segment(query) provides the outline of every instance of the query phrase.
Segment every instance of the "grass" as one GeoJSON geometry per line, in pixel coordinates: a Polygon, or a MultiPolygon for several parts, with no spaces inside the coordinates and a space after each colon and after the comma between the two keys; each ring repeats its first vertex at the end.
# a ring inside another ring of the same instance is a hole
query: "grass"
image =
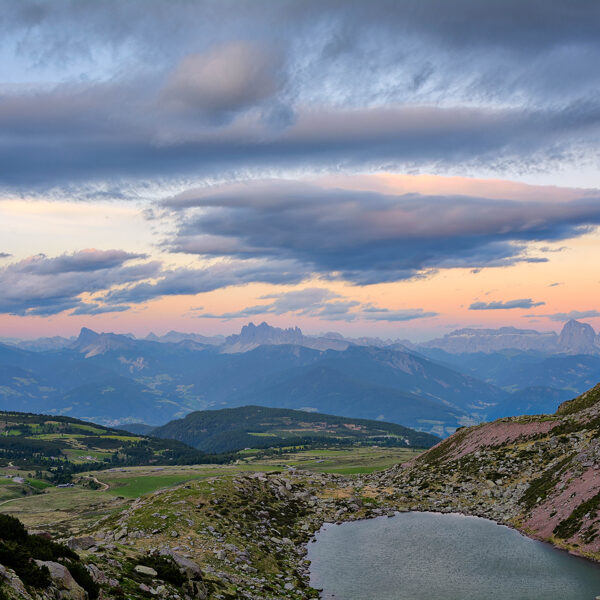
{"type": "Polygon", "coordinates": [[[112,495],[78,487],[70,488],[59,488],[51,487],[40,494],[28,496],[17,495],[13,498],[0,498],[0,500],[10,499],[10,502],[0,505],[0,512],[19,518],[28,528],[45,529],[64,538],[82,529],[85,525],[97,521],[100,517],[123,507],[123,501],[112,495]]]}
{"type": "Polygon", "coordinates": [[[53,484],[43,480],[31,479],[28,478],[26,481],[32,487],[38,490],[43,490],[53,486],[53,484]]]}
{"type": "Polygon", "coordinates": [[[96,477],[110,486],[108,493],[127,498],[136,498],[142,495],[148,494],[160,489],[177,485],[188,481],[205,479],[222,475],[233,474],[243,471],[273,470],[276,468],[265,464],[260,468],[245,464],[237,465],[204,465],[161,467],[138,467],[100,472],[95,473],[96,477]],[[157,469],[161,471],[157,475],[157,469]]]}
{"type": "Polygon", "coordinates": [[[368,473],[387,468],[395,464],[402,463],[410,460],[421,453],[421,451],[408,448],[386,448],[365,447],[339,450],[326,450],[320,451],[316,450],[304,451],[288,455],[289,459],[286,463],[299,468],[321,472],[348,474],[368,473]]]}
{"type": "Polygon", "coordinates": [[[84,434],[62,433],[47,433],[45,434],[37,434],[30,436],[26,436],[30,439],[50,440],[63,439],[82,439],[88,436],[84,434]]]}
{"type": "MultiPolygon", "coordinates": [[[[24,497],[17,485],[0,485],[0,500],[11,500],[0,507],[0,511],[18,517],[28,527],[46,529],[55,534],[65,537],[106,515],[123,508],[124,504],[137,497],[189,481],[200,481],[215,477],[243,472],[280,471],[292,466],[305,470],[350,475],[368,473],[414,458],[421,452],[410,448],[388,448],[363,447],[338,450],[317,450],[301,451],[260,459],[248,458],[231,465],[149,466],[120,468],[90,473],[111,487],[107,491],[93,490],[78,486],[71,488],[41,487],[45,482],[33,485],[42,493],[24,497]]],[[[27,478],[26,473],[18,473],[27,478]]]]}
{"type": "Polygon", "coordinates": [[[128,478],[126,481],[118,482],[115,487],[111,487],[110,492],[127,498],[135,498],[152,492],[162,488],[169,487],[194,479],[202,479],[210,476],[206,474],[202,475],[199,474],[186,477],[182,475],[142,476],[128,478]]]}
{"type": "Polygon", "coordinates": [[[99,480],[111,486],[107,493],[128,498],[134,498],[151,493],[159,489],[174,486],[185,482],[245,471],[269,471],[283,469],[292,466],[300,469],[348,475],[370,473],[413,458],[421,452],[408,448],[354,448],[339,450],[320,450],[300,451],[271,458],[249,459],[234,465],[205,465],[162,467],[132,467],[99,472],[95,473],[99,480]]]}
{"type": "Polygon", "coordinates": [[[63,454],[67,456],[68,460],[69,460],[75,463],[82,463],[91,462],[84,457],[90,456],[98,461],[102,461],[106,457],[110,457],[113,453],[106,451],[98,451],[86,449],[63,449],[63,454]]]}

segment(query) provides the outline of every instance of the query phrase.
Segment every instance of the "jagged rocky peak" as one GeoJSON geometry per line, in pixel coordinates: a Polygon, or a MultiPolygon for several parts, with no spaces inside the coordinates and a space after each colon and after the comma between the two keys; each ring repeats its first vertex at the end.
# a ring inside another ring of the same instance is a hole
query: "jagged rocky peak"
{"type": "Polygon", "coordinates": [[[72,348],[84,354],[87,358],[104,353],[110,350],[126,348],[135,343],[135,340],[131,334],[97,333],[89,328],[83,327],[80,332],[79,336],[72,346],[72,348]]]}
{"type": "Polygon", "coordinates": [[[86,327],[82,327],[80,331],[79,335],[76,341],[76,343],[80,344],[84,344],[96,342],[100,338],[100,334],[86,327]]]}
{"type": "Polygon", "coordinates": [[[572,354],[581,354],[600,353],[600,346],[598,343],[598,339],[594,330],[589,324],[583,323],[572,319],[565,324],[560,334],[558,341],[558,347],[561,352],[572,354]]]}
{"type": "Polygon", "coordinates": [[[302,344],[304,340],[303,332],[297,327],[284,329],[270,326],[264,321],[258,326],[251,322],[242,327],[240,334],[229,336],[227,342],[238,342],[265,344],[273,343],[298,344],[302,344]]]}

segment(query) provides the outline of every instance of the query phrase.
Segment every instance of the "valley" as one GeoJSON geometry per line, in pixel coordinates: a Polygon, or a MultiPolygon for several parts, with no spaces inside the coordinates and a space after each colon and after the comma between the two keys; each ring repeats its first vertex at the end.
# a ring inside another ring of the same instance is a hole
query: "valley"
{"type": "MultiPolygon", "coordinates": [[[[19,394],[27,408],[46,407],[49,414],[0,411],[0,513],[23,523],[32,534],[50,536],[75,550],[69,564],[79,578],[68,597],[84,600],[83,587],[100,598],[233,599],[317,598],[319,592],[310,586],[306,545],[324,523],[339,523],[407,512],[459,513],[487,518],[589,559],[600,562],[600,489],[599,460],[600,385],[579,396],[571,392],[595,378],[597,354],[552,354],[539,350],[492,347],[489,352],[451,354],[439,347],[405,348],[370,340],[335,348],[318,348],[300,332],[261,326],[243,330],[239,337],[203,341],[168,336],[168,340],[142,340],[84,330],[76,340],[41,351],[1,345],[5,402],[19,394]],[[316,411],[321,406],[333,408],[331,415],[316,411]],[[193,391],[202,387],[204,400],[200,401],[193,391]],[[269,343],[255,345],[263,334],[269,343]]],[[[40,588],[11,576],[0,589],[9,598],[46,598],[40,588]]],[[[55,575],[48,594],[67,584],[55,575]]],[[[35,542],[28,542],[37,561],[35,542]]]]}
{"type": "Polygon", "coordinates": [[[234,465],[128,466],[92,474],[82,473],[72,489],[47,489],[42,494],[5,504],[1,512],[18,517],[32,529],[43,529],[74,546],[108,597],[144,598],[151,588],[166,598],[317,598],[317,592],[309,586],[305,545],[323,524],[411,512],[460,513],[488,518],[575,554],[599,562],[600,488],[598,449],[600,414],[600,385],[573,400],[562,404],[555,414],[506,418],[461,430],[425,452],[403,448],[367,448],[309,450],[268,457],[259,449],[242,453],[234,465]],[[178,565],[181,578],[170,579],[159,556],[178,565]],[[90,474],[109,486],[105,489],[84,489],[90,474]],[[141,577],[134,564],[151,566],[153,575],[141,577]]]}

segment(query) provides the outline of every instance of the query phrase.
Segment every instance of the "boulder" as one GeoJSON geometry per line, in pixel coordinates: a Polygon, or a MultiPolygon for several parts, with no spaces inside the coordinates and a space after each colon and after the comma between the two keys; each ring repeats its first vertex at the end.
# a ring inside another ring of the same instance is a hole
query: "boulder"
{"type": "Polygon", "coordinates": [[[0,580],[4,586],[16,594],[19,599],[26,600],[32,600],[32,597],[30,596],[21,580],[12,569],[8,569],[2,565],[0,565],[0,580]]]}
{"type": "Polygon", "coordinates": [[[63,600],[87,600],[87,594],[83,588],[76,582],[66,567],[59,563],[51,561],[45,561],[35,560],[36,564],[47,567],[54,583],[60,591],[60,598],[63,600]]]}
{"type": "Polygon", "coordinates": [[[158,553],[163,556],[169,556],[186,575],[191,579],[200,579],[202,576],[202,572],[197,563],[176,553],[169,549],[163,549],[158,553]]]}
{"type": "Polygon", "coordinates": [[[109,582],[109,577],[101,570],[97,566],[93,564],[88,564],[90,565],[86,565],[86,568],[92,577],[95,582],[99,584],[105,584],[109,582]]]}
{"type": "Polygon", "coordinates": [[[134,570],[138,573],[152,577],[156,577],[157,575],[157,571],[153,568],[142,565],[135,565],[134,570]]]}
{"type": "Polygon", "coordinates": [[[96,545],[96,540],[88,535],[83,537],[76,538],[74,537],[70,538],[66,541],[66,545],[73,550],[87,550],[92,547],[96,545]]]}

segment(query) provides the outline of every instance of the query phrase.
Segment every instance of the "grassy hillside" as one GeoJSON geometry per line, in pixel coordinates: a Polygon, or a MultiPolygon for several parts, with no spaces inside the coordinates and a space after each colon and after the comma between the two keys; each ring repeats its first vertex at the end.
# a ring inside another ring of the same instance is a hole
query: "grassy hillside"
{"type": "Polygon", "coordinates": [[[146,437],[66,417],[41,415],[15,412],[0,412],[0,467],[14,467],[36,474],[36,481],[49,480],[55,483],[69,481],[72,473],[101,469],[112,466],[150,464],[160,465],[189,464],[226,459],[222,457],[211,457],[178,441],[146,437]]]}
{"type": "Polygon", "coordinates": [[[438,442],[440,438],[395,424],[363,419],[356,419],[303,411],[252,406],[210,411],[198,411],[153,430],[153,436],[178,440],[207,452],[231,452],[249,447],[254,448],[279,447],[294,445],[352,445],[356,444],[373,445],[407,446],[428,448],[438,442]]]}

